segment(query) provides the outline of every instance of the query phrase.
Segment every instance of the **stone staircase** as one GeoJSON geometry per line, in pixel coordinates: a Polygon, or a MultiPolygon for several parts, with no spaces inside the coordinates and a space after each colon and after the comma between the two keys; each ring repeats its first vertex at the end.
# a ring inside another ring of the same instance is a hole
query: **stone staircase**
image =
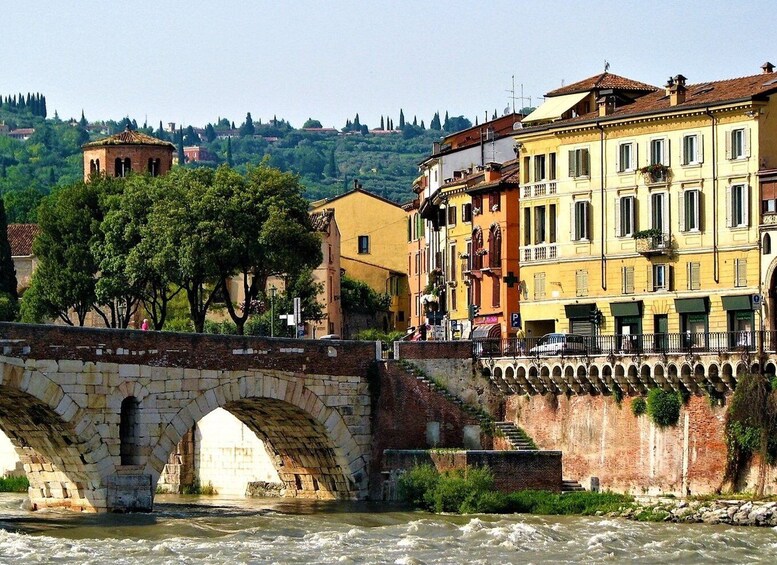
{"type": "Polygon", "coordinates": [[[537,450],[537,447],[531,438],[521,429],[517,427],[514,423],[505,421],[495,422],[494,426],[508,442],[514,450],[537,450]]]}
{"type": "Polygon", "coordinates": [[[510,422],[496,422],[487,412],[480,408],[466,403],[443,386],[430,377],[419,367],[404,360],[400,360],[396,363],[406,372],[425,385],[431,390],[457,406],[463,411],[478,421],[483,431],[490,435],[504,436],[515,450],[536,450],[537,448],[532,439],[522,430],[510,422]]]}
{"type": "Polygon", "coordinates": [[[574,480],[564,479],[562,482],[562,494],[574,492],[582,492],[586,490],[580,483],[574,480]]]}

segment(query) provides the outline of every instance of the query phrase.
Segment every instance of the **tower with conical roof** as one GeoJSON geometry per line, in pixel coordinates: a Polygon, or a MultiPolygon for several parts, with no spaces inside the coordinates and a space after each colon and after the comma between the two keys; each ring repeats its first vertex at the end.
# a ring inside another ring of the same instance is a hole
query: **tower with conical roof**
{"type": "Polygon", "coordinates": [[[138,174],[147,173],[153,176],[165,175],[171,169],[175,147],[172,143],[132,130],[128,127],[124,131],[102,139],[87,143],[82,146],[84,167],[84,179],[88,180],[92,174],[104,174],[109,176],[124,177],[131,172],[138,174]]]}

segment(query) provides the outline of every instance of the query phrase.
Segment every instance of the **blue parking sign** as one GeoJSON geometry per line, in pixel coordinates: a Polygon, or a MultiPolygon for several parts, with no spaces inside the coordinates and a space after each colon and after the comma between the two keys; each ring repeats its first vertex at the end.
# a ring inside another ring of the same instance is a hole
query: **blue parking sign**
{"type": "Polygon", "coordinates": [[[511,328],[516,329],[521,327],[521,317],[520,313],[511,313],[511,328]]]}

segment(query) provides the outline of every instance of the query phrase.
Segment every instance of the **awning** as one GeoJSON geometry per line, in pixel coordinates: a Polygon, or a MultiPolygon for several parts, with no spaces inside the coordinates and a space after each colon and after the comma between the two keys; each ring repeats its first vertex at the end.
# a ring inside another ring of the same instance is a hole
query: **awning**
{"type": "Polygon", "coordinates": [[[568,319],[579,318],[589,318],[590,314],[596,309],[596,303],[590,304],[581,304],[565,305],[565,314],[568,319]]]}
{"type": "Polygon", "coordinates": [[[501,336],[501,328],[500,324],[489,324],[485,325],[476,326],[472,332],[471,337],[472,340],[481,339],[499,339],[501,336]]]}
{"type": "Polygon", "coordinates": [[[523,118],[522,123],[528,123],[538,121],[559,119],[562,115],[590,94],[588,92],[579,93],[552,97],[545,99],[547,100],[527,116],[523,118]]]}
{"type": "Polygon", "coordinates": [[[675,306],[676,312],[681,314],[690,313],[706,313],[709,311],[708,300],[705,296],[705,298],[697,298],[675,299],[675,306]]]}
{"type": "Polygon", "coordinates": [[[610,306],[612,317],[641,317],[642,301],[630,301],[632,302],[611,303],[610,306]]]}
{"type": "Polygon", "coordinates": [[[737,310],[752,310],[751,295],[740,295],[738,296],[726,296],[722,297],[722,301],[723,309],[728,311],[737,310]]]}

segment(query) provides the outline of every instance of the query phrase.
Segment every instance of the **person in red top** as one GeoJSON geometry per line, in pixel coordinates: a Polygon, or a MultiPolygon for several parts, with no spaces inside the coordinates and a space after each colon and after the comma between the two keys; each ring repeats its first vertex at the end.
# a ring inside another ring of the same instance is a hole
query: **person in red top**
{"type": "Polygon", "coordinates": [[[149,330],[149,324],[147,319],[143,319],[143,321],[141,327],[142,330],[145,331],[149,330]]]}

